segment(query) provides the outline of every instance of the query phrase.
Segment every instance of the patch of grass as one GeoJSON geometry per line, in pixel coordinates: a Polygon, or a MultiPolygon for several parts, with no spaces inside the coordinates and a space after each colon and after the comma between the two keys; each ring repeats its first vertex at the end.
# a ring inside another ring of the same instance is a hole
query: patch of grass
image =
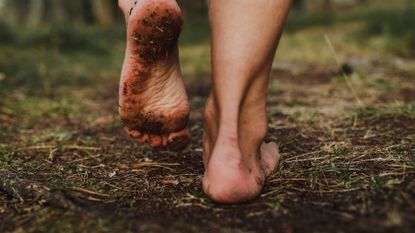
{"type": "Polygon", "coordinates": [[[209,77],[211,67],[210,58],[210,46],[208,42],[192,45],[183,45],[180,49],[180,56],[182,64],[182,70],[185,77],[184,77],[187,82],[192,82],[197,81],[196,78],[204,77],[205,76],[209,77]]]}
{"type": "Polygon", "coordinates": [[[395,9],[382,10],[377,12],[373,12],[367,20],[367,24],[363,32],[359,37],[366,39],[372,36],[381,36],[387,38],[386,48],[391,51],[397,53],[404,55],[415,55],[415,31],[410,29],[415,28],[415,7],[412,3],[409,8],[395,9]]]}
{"type": "Polygon", "coordinates": [[[73,134],[70,132],[66,132],[62,129],[57,128],[52,130],[51,129],[47,129],[43,131],[31,136],[26,142],[27,145],[35,145],[43,143],[48,143],[52,142],[58,144],[60,144],[66,142],[72,138],[73,134]]]}
{"type": "Polygon", "coordinates": [[[0,43],[10,43],[14,41],[16,37],[15,33],[15,29],[14,31],[11,26],[4,22],[0,21],[0,43]]]}
{"type": "Polygon", "coordinates": [[[114,48],[115,55],[106,55],[98,56],[93,53],[78,52],[62,53],[56,50],[51,50],[43,48],[34,48],[22,50],[21,48],[9,47],[0,47],[0,72],[4,73],[4,78],[1,82],[0,89],[0,93],[8,93],[16,87],[20,89],[25,88],[27,89],[26,93],[33,95],[48,96],[55,95],[62,87],[77,86],[84,86],[98,82],[101,83],[118,76],[121,69],[122,59],[122,50],[119,48],[114,48]]]}
{"type": "Polygon", "coordinates": [[[185,46],[190,45],[203,44],[209,40],[210,34],[210,30],[208,14],[208,9],[206,1],[193,1],[192,4],[188,4],[186,0],[177,0],[182,9],[184,20],[184,26],[180,40],[180,43],[185,46]]]}
{"type": "Polygon", "coordinates": [[[411,118],[415,118],[415,104],[413,101],[412,103],[400,104],[388,104],[375,106],[371,106],[359,109],[356,113],[357,118],[364,118],[380,116],[405,116],[411,118]]]}
{"type": "Polygon", "coordinates": [[[82,104],[78,103],[76,99],[72,99],[69,97],[63,97],[57,98],[52,100],[50,99],[31,97],[27,97],[22,100],[16,103],[14,108],[16,116],[17,117],[25,116],[20,123],[21,127],[32,125],[36,122],[43,121],[51,123],[55,121],[65,119],[69,120],[82,112],[83,108],[82,104]]]}
{"type": "Polygon", "coordinates": [[[346,146],[341,143],[332,143],[327,145],[322,149],[326,152],[330,154],[335,157],[337,157],[344,156],[347,152],[348,150],[346,146]]]}
{"type": "Polygon", "coordinates": [[[79,25],[66,23],[39,27],[37,28],[20,28],[20,30],[13,29],[3,22],[0,26],[3,31],[3,37],[8,44],[16,47],[29,48],[41,48],[56,49],[62,52],[68,52],[81,51],[95,54],[96,55],[110,53],[109,49],[114,41],[122,40],[124,36],[124,27],[109,26],[104,28],[96,27],[90,27],[79,25]]]}
{"type": "Polygon", "coordinates": [[[13,160],[16,154],[15,151],[15,149],[8,146],[4,144],[0,144],[0,168],[4,168],[10,166],[13,162],[13,160]]]}
{"type": "Polygon", "coordinates": [[[331,14],[319,13],[321,14],[311,13],[300,13],[292,12],[289,16],[289,17],[285,26],[285,31],[290,32],[294,32],[307,28],[319,26],[327,26],[331,25],[339,19],[334,17],[335,16],[331,14]]]}
{"type": "Polygon", "coordinates": [[[398,179],[394,178],[383,177],[385,176],[374,175],[376,176],[372,176],[369,181],[369,186],[372,191],[382,192],[383,191],[386,189],[390,189],[394,187],[394,186],[403,182],[398,179]]]}
{"type": "Polygon", "coordinates": [[[192,45],[205,43],[209,41],[210,35],[210,29],[209,22],[207,14],[197,15],[193,14],[187,17],[188,20],[184,22],[184,27],[182,33],[180,37],[180,43],[183,45],[192,45]]]}
{"type": "Polygon", "coordinates": [[[98,141],[96,137],[88,136],[82,136],[76,139],[77,143],[78,144],[82,146],[95,146],[99,145],[98,141]]]}
{"type": "MultiPolygon", "coordinates": [[[[321,113],[319,108],[307,109],[302,108],[303,105],[304,107],[304,102],[300,102],[302,103],[299,108],[298,104],[297,106],[296,106],[298,110],[297,110],[292,114],[292,118],[297,122],[302,123],[310,123],[310,124],[318,121],[321,120],[321,113]]],[[[294,108],[293,106],[290,107],[294,108]]]]}

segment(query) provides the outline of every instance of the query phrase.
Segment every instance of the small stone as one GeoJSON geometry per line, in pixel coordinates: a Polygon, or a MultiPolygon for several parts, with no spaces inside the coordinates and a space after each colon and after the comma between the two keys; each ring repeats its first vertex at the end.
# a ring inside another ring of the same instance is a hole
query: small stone
{"type": "Polygon", "coordinates": [[[108,175],[109,178],[112,178],[116,176],[116,171],[112,171],[114,172],[110,172],[108,175]]]}

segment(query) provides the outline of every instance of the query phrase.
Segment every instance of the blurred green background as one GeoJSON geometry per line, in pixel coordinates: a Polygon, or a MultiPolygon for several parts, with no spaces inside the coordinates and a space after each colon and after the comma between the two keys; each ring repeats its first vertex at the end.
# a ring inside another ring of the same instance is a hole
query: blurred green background
{"type": "MultiPolygon", "coordinates": [[[[86,85],[98,81],[114,80],[120,71],[124,47],[124,36],[125,30],[122,17],[118,9],[116,0],[0,0],[0,93],[13,88],[28,88],[30,93],[51,95],[62,87],[86,85]]],[[[322,35],[328,34],[338,48],[340,57],[344,58],[352,54],[364,54],[368,56],[391,54],[401,56],[413,56],[415,52],[415,8],[412,0],[397,0],[393,1],[375,0],[295,0],[293,10],[287,23],[285,36],[281,43],[278,59],[324,64],[334,62],[322,35]]],[[[186,80],[194,81],[195,77],[208,76],[210,72],[209,55],[209,30],[206,0],[179,0],[186,21],[181,40],[181,53],[183,69],[186,80]]]]}
{"type": "MultiPolygon", "coordinates": [[[[16,114],[15,107],[10,107],[10,97],[15,105],[21,104],[27,106],[21,108],[43,108],[46,102],[62,99],[66,101],[71,98],[78,103],[80,99],[108,98],[114,103],[117,95],[117,84],[124,53],[125,39],[125,28],[122,16],[115,0],[0,0],[0,112],[7,115],[16,114]]],[[[351,56],[385,57],[390,56],[413,57],[415,53],[415,5],[413,0],[397,0],[393,1],[375,0],[295,0],[276,58],[276,63],[281,61],[325,65],[335,64],[335,60],[324,38],[325,33],[329,36],[336,49],[337,55],[342,62],[351,56]]],[[[210,64],[209,29],[206,0],[179,0],[185,20],[185,25],[180,41],[180,48],[183,73],[187,83],[209,82],[210,64]]],[[[116,112],[116,104],[112,110],[116,112]]]]}

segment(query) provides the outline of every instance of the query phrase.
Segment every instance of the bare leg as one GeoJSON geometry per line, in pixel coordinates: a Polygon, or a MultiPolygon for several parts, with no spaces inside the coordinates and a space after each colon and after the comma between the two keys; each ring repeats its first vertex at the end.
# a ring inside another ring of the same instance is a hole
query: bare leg
{"type": "Polygon", "coordinates": [[[213,90],[205,111],[204,157],[206,170],[203,181],[204,191],[213,199],[220,202],[232,203],[250,200],[260,194],[266,178],[275,167],[279,159],[278,146],[274,143],[263,143],[267,131],[266,102],[266,92],[274,55],[292,0],[210,0],[209,4],[212,33],[212,46],[213,90]]]}
{"type": "Polygon", "coordinates": [[[167,147],[174,150],[183,149],[188,143],[190,138],[187,128],[189,113],[189,107],[187,97],[181,75],[178,52],[178,38],[181,31],[182,21],[180,9],[175,0],[119,0],[119,5],[125,16],[127,27],[127,47],[120,84],[120,93],[119,108],[120,116],[127,132],[141,142],[150,142],[153,147],[167,147]]]}

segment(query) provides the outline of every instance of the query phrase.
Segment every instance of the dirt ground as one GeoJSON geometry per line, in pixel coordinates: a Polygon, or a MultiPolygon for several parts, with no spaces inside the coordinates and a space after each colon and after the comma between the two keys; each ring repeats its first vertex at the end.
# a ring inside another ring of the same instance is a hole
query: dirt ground
{"type": "Polygon", "coordinates": [[[124,134],[116,114],[116,102],[117,80],[100,83],[91,91],[91,86],[68,99],[55,96],[42,99],[35,104],[29,104],[27,99],[22,103],[24,92],[17,92],[1,100],[0,123],[0,232],[223,232],[413,232],[415,223],[415,73],[405,70],[395,62],[370,58],[364,62],[347,66],[348,76],[344,77],[336,66],[290,63],[275,65],[270,85],[269,110],[270,129],[267,140],[279,142],[282,153],[282,161],[269,179],[261,196],[248,203],[237,205],[224,205],[213,203],[201,191],[201,181],[203,170],[201,141],[203,104],[210,88],[208,81],[197,81],[190,84],[192,113],[190,127],[193,138],[191,145],[182,152],[157,151],[137,143],[124,134]]]}

